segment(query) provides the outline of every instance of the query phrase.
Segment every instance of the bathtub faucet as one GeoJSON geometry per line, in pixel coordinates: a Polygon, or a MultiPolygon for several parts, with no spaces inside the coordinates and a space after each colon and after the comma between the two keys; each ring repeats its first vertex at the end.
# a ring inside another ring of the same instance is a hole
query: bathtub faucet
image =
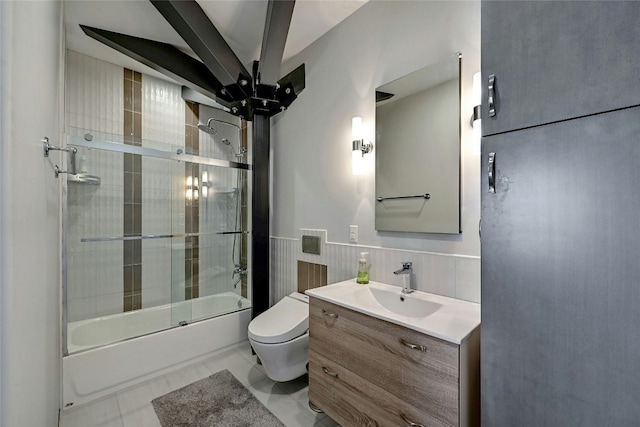
{"type": "Polygon", "coordinates": [[[402,269],[394,271],[394,275],[401,275],[403,280],[403,286],[402,293],[408,294],[414,291],[411,288],[412,264],[412,262],[402,262],[402,269]]]}
{"type": "Polygon", "coordinates": [[[236,276],[237,274],[242,275],[246,275],[247,273],[247,269],[242,267],[241,265],[236,265],[234,270],[233,271],[232,278],[236,276]]]}

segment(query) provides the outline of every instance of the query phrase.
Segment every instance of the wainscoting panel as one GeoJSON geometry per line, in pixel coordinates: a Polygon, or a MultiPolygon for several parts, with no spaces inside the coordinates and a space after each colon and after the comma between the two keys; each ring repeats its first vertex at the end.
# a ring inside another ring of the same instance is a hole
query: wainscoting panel
{"type": "Polygon", "coordinates": [[[298,274],[298,261],[327,265],[328,284],[355,278],[357,274],[358,262],[360,252],[368,252],[371,266],[370,273],[370,280],[402,287],[402,280],[392,272],[400,268],[402,262],[413,262],[414,280],[413,286],[418,290],[479,303],[480,299],[480,257],[414,251],[328,242],[326,230],[300,229],[296,239],[271,236],[271,304],[275,303],[288,294],[297,290],[298,274]],[[320,236],[321,242],[320,255],[302,253],[302,235],[320,236]]]}

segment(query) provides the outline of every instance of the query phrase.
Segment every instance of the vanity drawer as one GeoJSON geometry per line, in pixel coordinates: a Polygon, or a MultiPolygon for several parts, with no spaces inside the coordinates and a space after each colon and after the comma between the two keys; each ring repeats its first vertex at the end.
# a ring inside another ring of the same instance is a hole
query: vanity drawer
{"type": "Polygon", "coordinates": [[[347,426],[410,426],[412,421],[416,425],[440,427],[455,425],[444,422],[404,401],[337,364],[314,351],[310,351],[309,382],[309,400],[326,412],[329,416],[342,425],[347,426]]]}
{"type": "Polygon", "coordinates": [[[310,334],[309,349],[343,366],[350,371],[379,386],[408,403],[451,425],[459,425],[459,346],[445,341],[422,334],[403,327],[356,312],[312,297],[310,301],[310,334]],[[410,348],[411,344],[419,348],[410,348]]]}

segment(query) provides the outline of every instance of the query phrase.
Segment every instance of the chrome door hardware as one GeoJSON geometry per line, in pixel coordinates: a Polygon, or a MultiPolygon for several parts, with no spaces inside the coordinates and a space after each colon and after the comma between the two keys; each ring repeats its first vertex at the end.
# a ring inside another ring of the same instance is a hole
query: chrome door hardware
{"type": "Polygon", "coordinates": [[[322,367],[323,372],[326,374],[335,378],[338,378],[338,373],[331,371],[325,367],[322,367]]]}
{"type": "Polygon", "coordinates": [[[488,92],[488,96],[489,116],[493,118],[496,114],[495,105],[495,80],[496,78],[494,74],[489,75],[488,92]]]}
{"type": "Polygon", "coordinates": [[[489,193],[495,193],[495,152],[491,152],[490,154],[489,152],[488,167],[488,177],[489,193]]]}
{"type": "Polygon", "coordinates": [[[400,343],[405,346],[415,350],[421,351],[422,352],[426,352],[427,350],[426,346],[417,344],[415,344],[408,342],[403,339],[400,339],[400,343]]]}
{"type": "Polygon", "coordinates": [[[322,313],[326,316],[332,318],[336,318],[339,316],[335,313],[331,313],[324,309],[322,309],[322,313]]]}
{"type": "Polygon", "coordinates": [[[404,413],[400,413],[400,415],[404,422],[408,425],[414,427],[426,427],[422,424],[421,424],[411,421],[404,413]]]}
{"type": "Polygon", "coordinates": [[[71,170],[69,171],[62,171],[56,164],[54,169],[55,177],[58,178],[60,173],[65,173],[75,175],[77,175],[76,160],[77,149],[75,147],[71,148],[65,148],[54,146],[49,143],[49,138],[45,136],[42,140],[44,147],[44,157],[48,157],[51,150],[67,152],[70,156],[71,170]]]}

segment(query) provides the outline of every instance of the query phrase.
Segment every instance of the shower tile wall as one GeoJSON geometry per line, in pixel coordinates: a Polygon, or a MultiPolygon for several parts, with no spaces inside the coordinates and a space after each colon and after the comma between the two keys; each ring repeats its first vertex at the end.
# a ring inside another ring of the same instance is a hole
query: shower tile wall
{"type": "MultiPolygon", "coordinates": [[[[206,171],[208,184],[207,197],[200,197],[199,206],[200,222],[199,257],[199,291],[201,296],[230,291],[241,294],[241,284],[233,286],[239,278],[233,275],[234,262],[239,258],[232,255],[235,239],[235,250],[240,251],[241,237],[232,235],[214,235],[210,233],[224,232],[242,228],[238,223],[236,228],[235,211],[239,195],[236,189],[239,170],[228,169],[207,165],[200,165],[200,181],[206,171]]],[[[240,136],[236,127],[213,121],[211,125],[216,131],[215,136],[200,131],[199,147],[200,155],[231,161],[237,161],[230,146],[221,143],[223,138],[229,139],[237,151],[240,136]]],[[[206,124],[210,117],[240,125],[239,119],[231,118],[219,111],[201,104],[199,110],[199,122],[206,124]]]]}
{"type": "Polygon", "coordinates": [[[416,289],[437,294],[480,303],[480,257],[474,257],[443,254],[343,244],[328,242],[326,230],[317,230],[301,229],[297,239],[287,238],[271,237],[271,273],[270,284],[272,292],[272,304],[297,289],[298,274],[297,269],[298,261],[327,265],[328,284],[355,278],[357,272],[359,252],[368,252],[371,265],[370,280],[401,286],[401,281],[392,272],[401,267],[401,261],[413,261],[416,289]],[[301,238],[303,234],[321,237],[321,255],[302,253],[301,238]]]}
{"type": "MultiPolygon", "coordinates": [[[[143,235],[181,234],[185,232],[185,210],[184,164],[145,156],[142,160],[143,180],[143,198],[142,229],[143,235]]],[[[143,74],[142,85],[142,125],[143,147],[174,152],[179,149],[185,150],[185,109],[180,86],[143,74]]],[[[143,308],[185,300],[185,252],[184,237],[174,239],[143,239],[142,264],[142,290],[143,308]]]]}
{"type": "MultiPolygon", "coordinates": [[[[142,156],[135,154],[124,153],[124,160],[124,206],[123,204],[124,218],[123,237],[142,237],[142,156]]],[[[124,124],[123,141],[125,145],[142,146],[142,74],[125,68],[123,73],[124,97],[124,124]]],[[[142,239],[135,239],[122,241],[124,250],[123,263],[123,312],[142,309],[142,239]]]]}
{"type": "MultiPolygon", "coordinates": [[[[67,236],[67,320],[74,321],[121,312],[123,301],[123,258],[124,254],[122,242],[105,242],[83,243],[82,238],[117,236],[122,235],[124,224],[123,203],[123,156],[117,153],[102,153],[98,156],[85,150],[79,150],[78,163],[86,165],[87,173],[101,177],[102,182],[100,186],[83,185],[69,182],[67,190],[67,213],[69,223],[82,225],[69,228],[67,236]]],[[[66,86],[65,100],[66,134],[77,133],[77,129],[88,129],[109,134],[122,135],[124,130],[123,109],[123,68],[68,50],[66,60],[66,86]]],[[[56,146],[60,141],[52,141],[56,146]]]]}
{"type": "MultiPolygon", "coordinates": [[[[240,277],[233,275],[234,262],[245,262],[247,253],[231,256],[235,236],[206,234],[244,228],[234,214],[239,195],[237,187],[246,185],[247,172],[201,164],[191,173],[201,181],[204,171],[208,174],[209,186],[206,201],[201,192],[197,211],[201,219],[197,230],[202,234],[197,243],[198,264],[194,272],[193,251],[188,251],[183,238],[137,240],[133,252],[121,241],[81,243],[82,238],[136,235],[184,234],[187,226],[185,163],[153,158],[79,148],[79,159],[84,158],[88,174],[99,176],[102,183],[97,186],[68,183],[67,284],[67,318],[70,322],[119,313],[128,308],[149,307],[182,301],[188,296],[186,265],[190,262],[191,277],[198,277],[196,292],[191,286],[191,297],[230,291],[242,293],[242,283],[234,284],[240,277]],[[141,199],[136,198],[139,189],[128,184],[141,185],[141,199]],[[125,186],[131,190],[131,198],[125,199],[125,186]],[[133,270],[133,275],[125,275],[125,265],[133,270]],[[245,177],[238,182],[238,173],[245,177]]],[[[199,155],[237,162],[233,152],[239,150],[240,138],[237,127],[218,124],[216,137],[196,131],[196,125],[211,117],[241,125],[240,120],[200,104],[198,114],[188,117],[180,86],[150,76],[131,73],[118,66],[68,50],[65,87],[66,133],[78,137],[90,132],[96,141],[105,138],[125,143],[125,136],[143,147],[174,152],[187,149],[187,138],[199,139],[199,155]],[[233,147],[221,143],[222,138],[229,138],[233,147]],[[133,120],[125,120],[128,114],[133,120]]],[[[239,254],[242,240],[239,234],[234,244],[239,254]]]]}
{"type": "MultiPolygon", "coordinates": [[[[185,232],[188,234],[199,234],[200,178],[200,165],[188,162],[185,162],[185,182],[192,182],[192,188],[187,190],[187,197],[185,197],[185,232]]],[[[184,267],[185,281],[185,289],[184,300],[198,298],[199,294],[199,236],[195,235],[185,238],[185,263],[184,267]]],[[[199,104],[185,101],[185,152],[188,154],[199,155],[199,131],[198,127],[199,119],[199,104]]]]}

